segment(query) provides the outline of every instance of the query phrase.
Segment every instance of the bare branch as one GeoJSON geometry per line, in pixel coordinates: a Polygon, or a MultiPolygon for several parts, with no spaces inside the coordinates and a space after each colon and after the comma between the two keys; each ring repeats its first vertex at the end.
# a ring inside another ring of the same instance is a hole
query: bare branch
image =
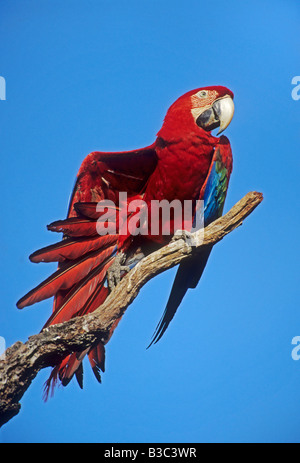
{"type": "Polygon", "coordinates": [[[44,330],[39,334],[31,336],[26,343],[18,342],[8,348],[0,361],[0,427],[19,412],[21,406],[19,401],[39,371],[47,366],[53,366],[70,353],[82,351],[97,341],[107,339],[109,330],[115,320],[121,316],[137,296],[144,284],[155,276],[176,265],[203,249],[203,247],[214,245],[235,229],[241,225],[243,221],[263,200],[262,194],[257,192],[250,192],[235,205],[228,213],[205,228],[203,238],[203,231],[196,232],[193,236],[193,247],[182,240],[178,240],[171,243],[146,257],[122,279],[120,283],[99,308],[91,314],[49,327],[44,330]]]}

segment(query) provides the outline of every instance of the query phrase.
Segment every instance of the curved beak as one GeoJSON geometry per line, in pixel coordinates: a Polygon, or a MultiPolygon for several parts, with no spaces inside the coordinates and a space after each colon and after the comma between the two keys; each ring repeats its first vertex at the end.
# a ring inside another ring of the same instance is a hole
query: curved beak
{"type": "Polygon", "coordinates": [[[219,118],[220,124],[220,129],[217,135],[221,134],[228,126],[230,123],[233,117],[234,113],[234,104],[232,99],[229,95],[225,97],[216,101],[213,105],[213,107],[217,114],[219,118]]]}
{"type": "Polygon", "coordinates": [[[201,114],[199,116],[196,121],[197,125],[202,128],[209,131],[219,127],[220,129],[217,135],[221,134],[228,126],[233,118],[234,112],[234,104],[232,98],[228,95],[216,100],[211,107],[206,110],[201,114]]]}

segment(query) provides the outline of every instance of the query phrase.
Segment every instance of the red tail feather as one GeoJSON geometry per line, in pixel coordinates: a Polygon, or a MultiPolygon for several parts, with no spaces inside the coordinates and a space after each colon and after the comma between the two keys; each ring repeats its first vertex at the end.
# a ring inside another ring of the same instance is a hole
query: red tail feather
{"type": "Polygon", "coordinates": [[[69,219],[56,221],[47,226],[48,230],[56,232],[61,232],[68,236],[72,237],[95,236],[97,235],[97,231],[96,227],[97,221],[89,219],[79,218],[71,218],[69,219]]]}
{"type": "Polygon", "coordinates": [[[35,263],[46,262],[64,262],[67,260],[74,260],[92,251],[99,249],[104,249],[113,243],[116,243],[118,236],[108,234],[104,236],[97,236],[86,239],[82,238],[72,239],[70,238],[64,239],[60,242],[43,248],[30,255],[30,260],[35,263]]]}
{"type": "Polygon", "coordinates": [[[58,270],[43,282],[18,301],[17,306],[20,309],[53,296],[60,290],[70,288],[74,285],[79,282],[95,268],[101,264],[106,258],[112,254],[114,246],[112,246],[101,252],[95,251],[80,258],[75,261],[71,261],[61,266],[59,270],[58,270]]]}
{"type": "Polygon", "coordinates": [[[105,206],[105,210],[103,211],[97,211],[97,209],[98,203],[94,202],[80,202],[74,204],[74,208],[79,215],[82,215],[88,218],[97,220],[98,219],[105,213],[105,215],[107,219],[115,217],[116,213],[119,209],[118,207],[114,206],[105,206]]]}
{"type": "Polygon", "coordinates": [[[45,325],[44,328],[48,326],[68,320],[80,312],[83,307],[96,288],[103,285],[106,275],[108,269],[112,263],[111,250],[107,252],[106,260],[103,262],[92,271],[76,285],[74,287],[63,301],[62,305],[54,312],[52,314],[45,325]]]}
{"type": "Polygon", "coordinates": [[[105,370],[105,348],[103,343],[99,342],[96,346],[92,347],[88,354],[89,361],[95,376],[97,380],[101,383],[101,378],[100,371],[104,372],[105,370]]]}

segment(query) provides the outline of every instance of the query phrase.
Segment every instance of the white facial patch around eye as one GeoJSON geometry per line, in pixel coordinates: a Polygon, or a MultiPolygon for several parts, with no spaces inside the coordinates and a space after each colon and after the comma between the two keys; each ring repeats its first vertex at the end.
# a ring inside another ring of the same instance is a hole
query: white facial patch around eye
{"type": "Polygon", "coordinates": [[[213,90],[208,91],[204,90],[200,90],[200,91],[193,95],[191,97],[192,108],[198,108],[199,106],[203,108],[204,106],[208,106],[210,105],[217,99],[218,95],[217,91],[213,90]],[[202,91],[207,91],[207,96],[204,96],[206,97],[200,95],[202,91]]]}
{"type": "Polygon", "coordinates": [[[196,95],[198,96],[196,97],[203,98],[207,98],[208,96],[208,91],[206,90],[200,90],[196,95]]]}
{"type": "Polygon", "coordinates": [[[206,105],[208,106],[200,107],[196,107],[191,109],[191,112],[195,121],[196,121],[198,117],[199,117],[201,113],[205,111],[205,110],[209,108],[210,105],[206,105]]]}
{"type": "Polygon", "coordinates": [[[213,90],[207,91],[207,97],[199,96],[200,93],[204,91],[205,90],[201,90],[195,94],[191,96],[191,100],[192,106],[191,112],[195,120],[198,118],[200,114],[210,107],[213,102],[217,99],[218,95],[217,91],[213,90]]]}

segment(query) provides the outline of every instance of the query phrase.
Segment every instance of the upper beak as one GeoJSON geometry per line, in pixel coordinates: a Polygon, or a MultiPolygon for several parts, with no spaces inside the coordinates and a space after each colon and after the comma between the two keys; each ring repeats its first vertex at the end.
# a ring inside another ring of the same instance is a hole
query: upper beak
{"type": "Polygon", "coordinates": [[[220,128],[217,135],[221,134],[228,126],[233,118],[234,112],[234,104],[232,98],[228,95],[227,95],[215,101],[210,108],[206,110],[201,114],[199,116],[196,121],[197,125],[207,130],[212,130],[218,127],[220,128]]]}
{"type": "Polygon", "coordinates": [[[234,113],[234,104],[232,98],[229,96],[225,96],[225,97],[218,100],[213,104],[213,107],[217,114],[219,118],[220,124],[220,129],[217,135],[221,134],[228,126],[230,123],[233,117],[234,113]]]}

